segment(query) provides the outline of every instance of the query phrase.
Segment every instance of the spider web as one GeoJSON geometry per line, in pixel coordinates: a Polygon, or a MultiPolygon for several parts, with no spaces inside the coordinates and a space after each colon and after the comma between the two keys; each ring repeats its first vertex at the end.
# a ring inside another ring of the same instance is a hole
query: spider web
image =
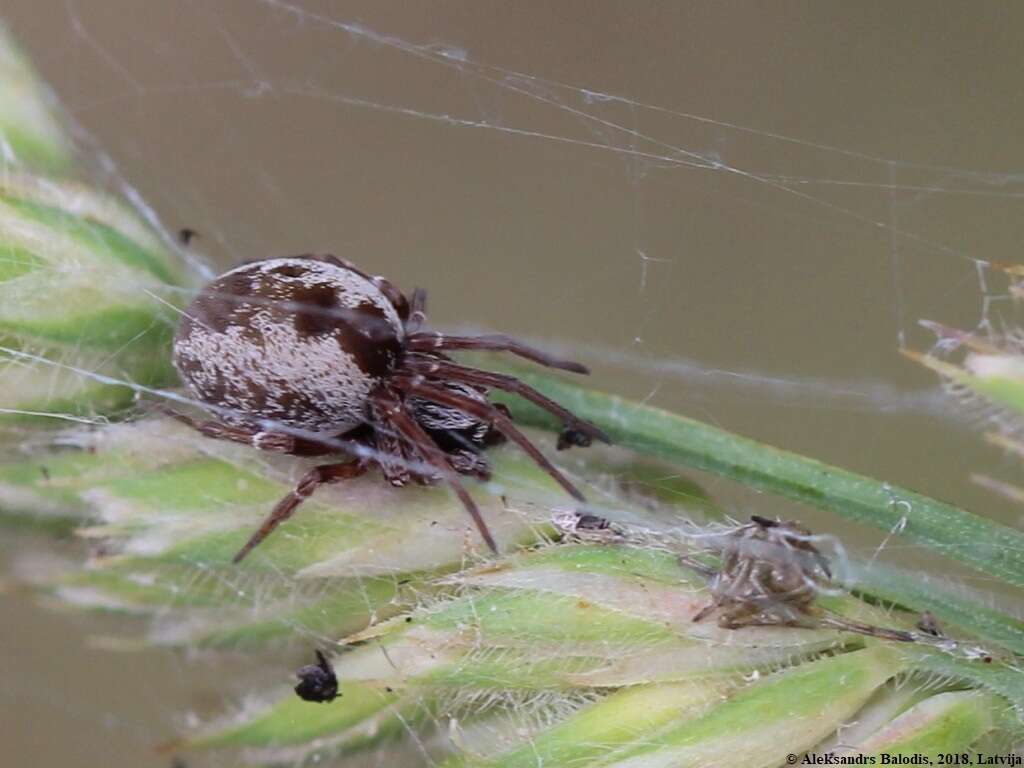
{"type": "MultiPolygon", "coordinates": [[[[747,10],[652,6],[636,11],[603,4],[540,10],[482,3],[409,7],[265,0],[245,4],[177,3],[145,10],[131,2],[69,2],[44,7],[14,1],[8,20],[59,95],[95,183],[127,199],[190,264],[198,280],[245,259],[313,251],[337,253],[408,288],[427,287],[434,328],[509,332],[593,365],[597,386],[683,413],[1020,524],[1019,509],[969,483],[970,469],[999,463],[928,375],[900,357],[900,349],[928,349],[934,338],[917,325],[921,317],[968,329],[1001,327],[1007,298],[992,264],[1017,260],[1024,181],[1013,101],[1012,48],[1001,35],[1013,21],[906,13],[914,23],[861,9],[816,6],[798,16],[747,10]],[[175,241],[180,227],[199,233],[187,249],[175,241]]],[[[63,700],[20,678],[16,660],[4,685],[7,702],[34,695],[69,733],[104,728],[135,750],[195,701],[170,683],[185,664],[151,684],[168,692],[159,725],[122,707],[98,717],[83,700],[63,700]]],[[[800,510],[810,527],[835,533],[867,556],[916,556],[915,548],[800,510]]],[[[700,480],[732,513],[792,516],[791,506],[710,478],[700,480]]],[[[64,647],[71,654],[82,642],[77,628],[64,647]]]]}

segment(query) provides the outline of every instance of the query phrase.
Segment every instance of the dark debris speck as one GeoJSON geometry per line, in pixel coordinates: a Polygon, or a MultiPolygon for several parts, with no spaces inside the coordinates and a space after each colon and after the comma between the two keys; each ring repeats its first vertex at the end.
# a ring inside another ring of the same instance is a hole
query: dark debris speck
{"type": "Polygon", "coordinates": [[[324,703],[330,702],[339,697],[337,677],[331,664],[321,651],[317,650],[316,655],[319,663],[302,667],[296,674],[300,682],[294,688],[296,694],[302,699],[309,702],[324,703]]]}

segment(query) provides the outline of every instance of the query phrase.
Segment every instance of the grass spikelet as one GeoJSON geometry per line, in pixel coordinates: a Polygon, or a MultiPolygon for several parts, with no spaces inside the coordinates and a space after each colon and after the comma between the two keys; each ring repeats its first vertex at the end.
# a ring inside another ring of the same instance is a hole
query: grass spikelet
{"type": "Polygon", "coordinates": [[[4,163],[51,173],[64,173],[70,168],[72,155],[71,146],[56,116],[56,99],[48,87],[37,75],[31,64],[17,46],[5,26],[0,22],[0,99],[0,158],[4,163]]]}

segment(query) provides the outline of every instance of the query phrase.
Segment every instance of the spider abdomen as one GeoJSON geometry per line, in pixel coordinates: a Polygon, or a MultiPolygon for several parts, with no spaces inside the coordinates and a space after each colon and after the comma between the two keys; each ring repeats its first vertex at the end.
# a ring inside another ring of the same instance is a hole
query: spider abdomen
{"type": "Polygon", "coordinates": [[[187,308],[174,341],[174,363],[191,395],[216,409],[219,417],[230,422],[250,424],[264,420],[320,434],[341,434],[367,421],[369,393],[399,365],[405,340],[402,320],[395,308],[373,280],[333,257],[304,256],[272,259],[247,264],[227,272],[208,284],[187,308]]]}

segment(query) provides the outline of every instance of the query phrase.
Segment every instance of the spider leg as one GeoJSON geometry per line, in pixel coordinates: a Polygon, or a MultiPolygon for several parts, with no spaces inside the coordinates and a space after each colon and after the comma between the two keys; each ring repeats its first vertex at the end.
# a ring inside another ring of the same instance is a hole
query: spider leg
{"type": "Polygon", "coordinates": [[[426,302],[426,293],[425,289],[415,288],[411,296],[409,318],[406,324],[406,331],[410,334],[417,332],[420,328],[425,320],[426,302]]]}
{"type": "Polygon", "coordinates": [[[262,430],[256,427],[236,426],[213,420],[200,421],[188,415],[164,407],[160,412],[194,429],[207,437],[248,445],[257,449],[299,456],[316,456],[339,452],[338,446],[280,432],[262,430]]]}
{"type": "Polygon", "coordinates": [[[695,623],[700,622],[720,607],[720,602],[716,599],[714,599],[705,606],[693,616],[692,621],[695,623]]]}
{"type": "Polygon", "coordinates": [[[393,486],[401,487],[409,483],[415,477],[411,467],[416,461],[416,455],[410,455],[408,443],[393,427],[385,425],[382,410],[379,406],[373,406],[373,414],[376,422],[374,430],[374,440],[377,453],[375,459],[380,467],[385,480],[393,486]]]}
{"type": "Polygon", "coordinates": [[[258,545],[283,522],[292,516],[301,503],[315,492],[319,486],[357,477],[366,472],[369,467],[369,461],[357,460],[348,462],[317,466],[310,470],[296,485],[294,489],[282,498],[247,542],[232,559],[232,563],[238,563],[254,548],[258,545]]]}
{"type": "Polygon", "coordinates": [[[235,426],[212,420],[200,421],[188,415],[169,409],[161,409],[161,412],[199,432],[206,437],[249,445],[258,449],[291,454],[296,452],[296,441],[294,437],[286,434],[271,432],[252,427],[235,426]]]}
{"type": "Polygon", "coordinates": [[[563,421],[567,431],[577,432],[579,436],[577,444],[588,445],[591,437],[606,443],[611,442],[607,435],[596,426],[586,421],[579,419],[572,413],[527,384],[512,376],[488,372],[433,358],[409,359],[410,367],[418,372],[448,380],[453,380],[498,389],[518,395],[530,401],[563,421]]]}
{"type": "Polygon", "coordinates": [[[880,627],[829,614],[825,614],[819,621],[820,625],[844,631],[854,632],[863,635],[903,642],[916,642],[920,637],[912,632],[890,628],[880,627]]]}
{"type": "Polygon", "coordinates": [[[513,425],[509,417],[489,403],[477,401],[450,391],[433,386],[421,380],[421,376],[405,377],[395,376],[395,383],[402,391],[417,397],[454,408],[481,420],[494,424],[497,429],[508,438],[517,443],[525,452],[575,499],[584,503],[584,496],[533,444],[530,440],[513,425]]]}
{"type": "Polygon", "coordinates": [[[408,300],[404,293],[395,285],[383,277],[374,275],[375,276],[369,276],[369,280],[381,291],[395,309],[401,321],[406,322],[410,316],[410,305],[408,300]]]}
{"type": "Polygon", "coordinates": [[[406,409],[402,402],[389,393],[379,392],[371,396],[382,420],[395,428],[426,462],[438,470],[455,493],[473,520],[481,536],[491,551],[497,554],[498,548],[475,502],[459,481],[458,476],[445,454],[406,409]]]}
{"type": "Polygon", "coordinates": [[[412,334],[409,338],[409,347],[415,351],[477,350],[506,351],[545,366],[582,374],[589,374],[589,369],[579,363],[557,359],[508,336],[502,335],[468,336],[454,336],[433,332],[420,332],[412,334]]]}

